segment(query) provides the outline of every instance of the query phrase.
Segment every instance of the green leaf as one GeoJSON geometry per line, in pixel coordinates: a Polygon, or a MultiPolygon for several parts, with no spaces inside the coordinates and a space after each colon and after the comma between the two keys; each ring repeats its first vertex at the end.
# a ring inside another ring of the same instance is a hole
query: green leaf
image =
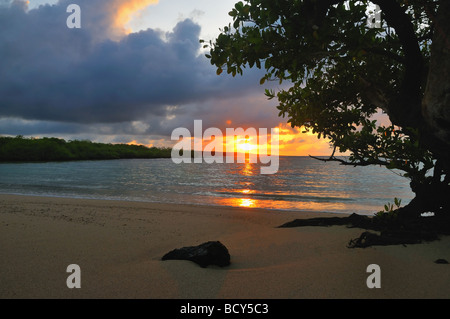
{"type": "Polygon", "coordinates": [[[241,1],[240,1],[234,5],[236,6],[235,7],[237,11],[242,11],[242,10],[244,6],[243,2],[241,1]]]}

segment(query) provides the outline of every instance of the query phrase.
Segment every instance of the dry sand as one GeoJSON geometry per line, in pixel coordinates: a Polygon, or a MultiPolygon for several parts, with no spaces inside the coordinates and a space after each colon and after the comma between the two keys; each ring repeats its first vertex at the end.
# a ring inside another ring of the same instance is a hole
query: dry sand
{"type": "Polygon", "coordinates": [[[350,249],[346,247],[349,240],[358,237],[363,230],[337,226],[329,227],[275,228],[293,219],[323,216],[327,214],[269,211],[254,209],[72,199],[0,195],[0,298],[215,298],[273,298],[280,299],[303,298],[450,298],[450,265],[433,263],[438,258],[450,259],[450,237],[443,237],[440,241],[416,245],[350,249]],[[224,268],[215,267],[201,268],[190,261],[160,261],[161,257],[172,249],[200,244],[212,240],[221,241],[230,251],[232,265],[224,268]],[[381,289],[369,289],[366,284],[367,268],[371,264],[378,264],[381,269],[381,289]],[[78,264],[81,269],[81,289],[68,289],[66,267],[71,264],[78,264]]]}

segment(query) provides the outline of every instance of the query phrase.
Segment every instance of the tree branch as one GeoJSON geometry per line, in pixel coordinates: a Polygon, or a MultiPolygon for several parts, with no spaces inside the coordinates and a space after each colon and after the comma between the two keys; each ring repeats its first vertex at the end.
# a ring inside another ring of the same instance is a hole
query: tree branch
{"type": "MultiPolygon", "coordinates": [[[[422,88],[425,71],[425,62],[420,49],[419,42],[412,23],[405,9],[395,0],[373,0],[372,2],[380,6],[387,24],[395,29],[401,43],[405,55],[401,62],[405,67],[405,72],[398,96],[389,103],[391,123],[403,127],[420,127],[423,123],[423,117],[421,112],[422,92],[422,88]]],[[[344,0],[308,0],[304,2],[304,9],[310,13],[309,24],[320,26],[327,13],[330,6],[344,2],[344,0]]],[[[385,50],[384,53],[400,62],[399,56],[393,56],[385,50]]]]}
{"type": "Polygon", "coordinates": [[[338,158],[334,156],[336,150],[336,146],[333,151],[333,154],[328,158],[322,158],[310,155],[308,156],[311,158],[324,162],[338,162],[342,165],[347,166],[355,166],[353,167],[361,166],[366,167],[364,166],[376,165],[388,166],[389,162],[376,159],[370,161],[350,162],[347,161],[343,159],[338,158]]]}
{"type": "Polygon", "coordinates": [[[396,0],[373,0],[373,3],[379,5],[383,13],[387,23],[394,28],[402,45],[405,56],[404,60],[405,70],[404,78],[397,98],[390,102],[390,107],[392,116],[391,121],[398,126],[407,127],[417,127],[421,126],[423,119],[421,112],[422,92],[422,84],[424,77],[425,66],[424,59],[420,50],[419,42],[412,23],[409,16],[396,0]]]}
{"type": "Polygon", "coordinates": [[[405,58],[394,53],[383,49],[377,48],[371,47],[373,48],[366,48],[368,47],[362,49],[366,50],[365,51],[376,54],[385,56],[402,64],[406,63],[405,62],[405,58]]]}

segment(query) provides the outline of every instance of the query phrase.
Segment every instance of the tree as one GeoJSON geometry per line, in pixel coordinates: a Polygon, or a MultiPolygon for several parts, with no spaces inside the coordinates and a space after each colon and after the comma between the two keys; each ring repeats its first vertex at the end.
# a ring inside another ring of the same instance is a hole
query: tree
{"type": "Polygon", "coordinates": [[[20,161],[24,162],[47,161],[95,160],[118,159],[145,158],[171,158],[171,148],[159,148],[153,147],[149,148],[142,145],[110,144],[94,143],[88,140],[80,141],[76,140],[66,142],[65,140],[57,138],[25,138],[20,135],[14,138],[10,137],[0,137],[0,162],[15,162],[20,161]]]}
{"type": "Polygon", "coordinates": [[[289,84],[279,91],[265,90],[269,99],[278,98],[279,116],[288,117],[289,124],[316,132],[319,138],[328,138],[334,150],[328,161],[339,161],[345,165],[380,165],[401,171],[403,175],[411,180],[411,187],[416,196],[407,206],[399,210],[399,214],[407,218],[420,216],[421,212],[432,211],[439,214],[450,209],[450,52],[450,0],[384,0],[360,1],[326,0],[247,0],[236,4],[229,14],[233,19],[233,24],[225,27],[215,41],[205,45],[211,49],[207,56],[220,74],[224,71],[234,76],[243,73],[246,67],[264,68],[266,73],[260,82],[275,80],[289,84]],[[376,28],[368,25],[368,10],[375,4],[382,10],[382,25],[376,28]],[[373,117],[380,112],[387,114],[391,123],[383,125],[373,117]],[[334,156],[336,151],[351,153],[348,159],[334,156]]]}

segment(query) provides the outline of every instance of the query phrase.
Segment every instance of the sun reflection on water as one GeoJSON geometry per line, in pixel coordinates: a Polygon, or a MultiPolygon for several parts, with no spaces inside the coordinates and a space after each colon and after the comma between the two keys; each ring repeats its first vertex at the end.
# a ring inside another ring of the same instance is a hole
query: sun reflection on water
{"type": "Polygon", "coordinates": [[[249,162],[247,162],[243,164],[242,173],[243,176],[253,176],[255,168],[254,169],[254,164],[249,162]]]}
{"type": "Polygon", "coordinates": [[[287,210],[297,209],[315,211],[327,211],[344,210],[346,206],[344,203],[339,202],[329,201],[318,196],[316,201],[312,201],[307,199],[303,200],[297,200],[293,201],[284,199],[283,196],[290,196],[287,194],[272,194],[273,198],[259,198],[264,197],[268,194],[261,194],[253,189],[247,188],[240,189],[224,190],[222,192],[233,196],[217,199],[217,203],[221,205],[236,207],[255,208],[271,208],[278,207],[276,209],[287,210]]]}
{"type": "Polygon", "coordinates": [[[240,199],[236,199],[237,203],[236,207],[237,206],[241,207],[245,207],[252,208],[257,207],[256,202],[255,200],[247,198],[244,198],[240,199]]]}

